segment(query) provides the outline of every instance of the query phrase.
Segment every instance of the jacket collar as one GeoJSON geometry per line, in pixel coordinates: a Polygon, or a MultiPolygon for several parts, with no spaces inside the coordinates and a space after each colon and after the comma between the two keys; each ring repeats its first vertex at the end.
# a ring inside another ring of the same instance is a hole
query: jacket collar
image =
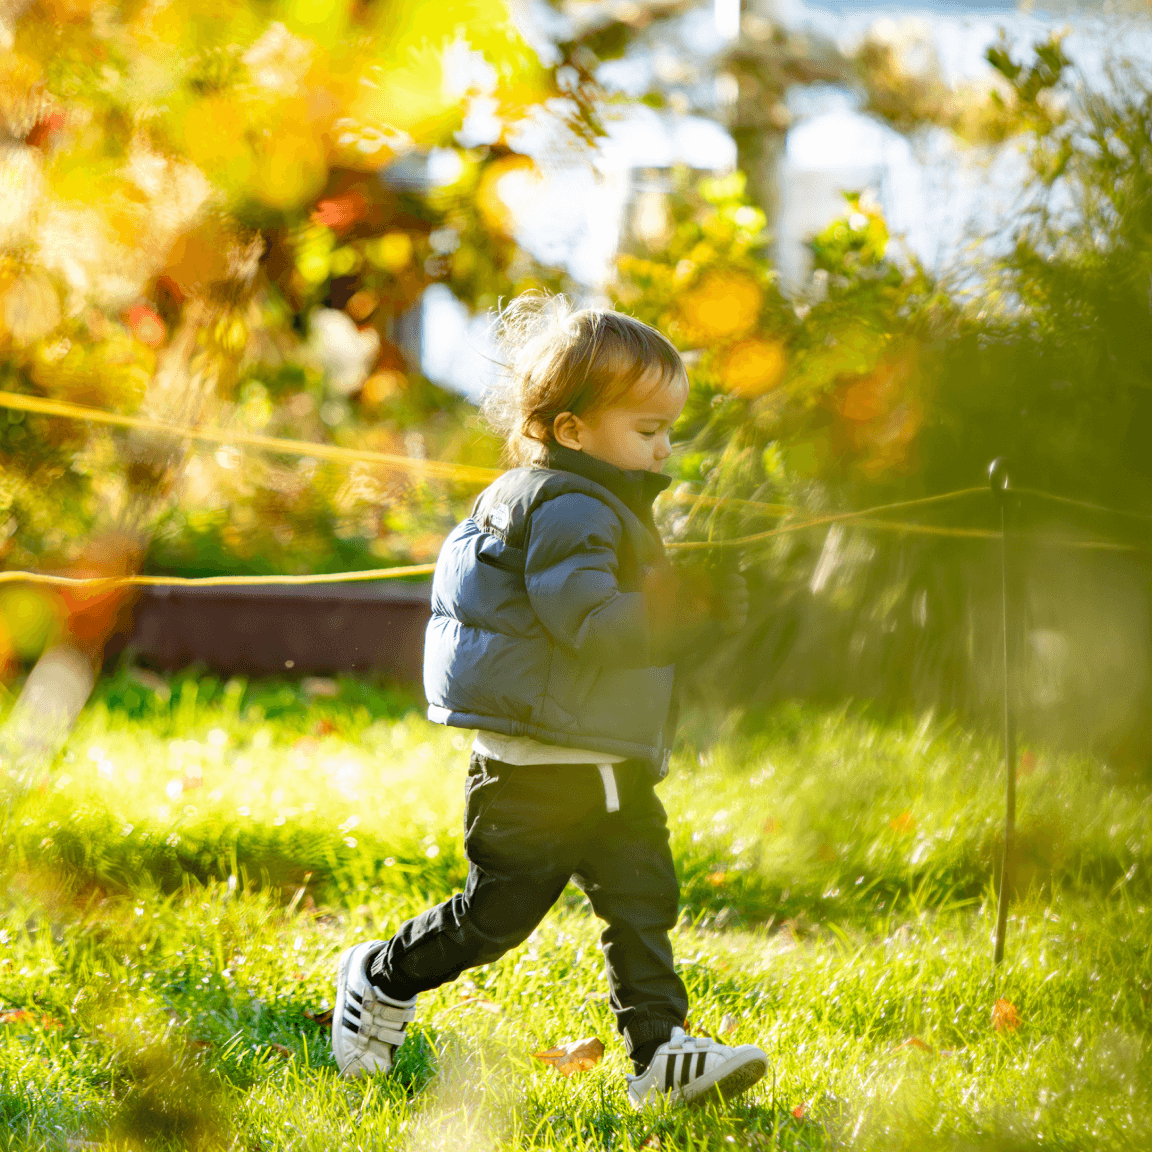
{"type": "Polygon", "coordinates": [[[671,477],[646,470],[622,470],[582,452],[554,443],[548,446],[548,468],[570,472],[599,484],[618,498],[643,522],[655,532],[652,511],[652,505],[657,496],[671,484],[671,477]]]}

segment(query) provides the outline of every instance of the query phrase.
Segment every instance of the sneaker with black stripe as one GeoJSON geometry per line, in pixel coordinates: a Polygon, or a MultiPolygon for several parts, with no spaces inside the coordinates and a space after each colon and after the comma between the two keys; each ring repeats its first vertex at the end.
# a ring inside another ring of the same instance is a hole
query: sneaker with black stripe
{"type": "Polygon", "coordinates": [[[347,948],[339,957],[336,995],[332,1019],[332,1048],[341,1075],[351,1080],[373,1073],[388,1071],[392,1066],[394,1051],[405,1041],[407,1024],[415,1017],[415,997],[406,1002],[395,1001],[379,992],[368,980],[365,971],[365,960],[370,950],[384,942],[370,941],[347,948]]]}
{"type": "Polygon", "coordinates": [[[730,1099],[748,1090],[765,1075],[768,1065],[766,1054],[755,1045],[728,1047],[706,1037],[687,1036],[681,1027],[673,1028],[671,1039],[659,1046],[644,1074],[627,1077],[629,1099],[637,1109],[662,1101],[702,1102],[719,1097],[730,1099]]]}

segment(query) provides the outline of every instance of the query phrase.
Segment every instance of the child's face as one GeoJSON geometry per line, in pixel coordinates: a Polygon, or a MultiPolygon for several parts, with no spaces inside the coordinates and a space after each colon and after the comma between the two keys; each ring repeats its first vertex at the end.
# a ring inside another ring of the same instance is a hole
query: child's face
{"type": "Polygon", "coordinates": [[[670,430],[681,413],[688,397],[687,382],[681,379],[670,384],[647,376],[642,378],[614,406],[598,410],[584,418],[565,412],[555,419],[554,432],[557,442],[567,447],[586,452],[593,457],[623,470],[644,470],[659,472],[670,453],[670,430]]]}

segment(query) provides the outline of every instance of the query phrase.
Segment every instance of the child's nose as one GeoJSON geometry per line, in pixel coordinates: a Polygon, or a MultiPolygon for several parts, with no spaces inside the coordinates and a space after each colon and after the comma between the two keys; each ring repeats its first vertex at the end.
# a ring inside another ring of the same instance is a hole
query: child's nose
{"type": "Polygon", "coordinates": [[[656,438],[654,454],[656,458],[662,460],[667,458],[671,454],[670,435],[666,433],[656,438]]]}

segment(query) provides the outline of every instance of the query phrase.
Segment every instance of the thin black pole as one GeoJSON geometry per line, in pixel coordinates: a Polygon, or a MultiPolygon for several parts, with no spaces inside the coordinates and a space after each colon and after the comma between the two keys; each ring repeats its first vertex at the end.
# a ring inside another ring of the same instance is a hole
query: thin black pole
{"type": "Polygon", "coordinates": [[[1009,584],[1009,528],[1008,521],[1009,477],[1006,459],[997,457],[989,466],[989,481],[1000,508],[1001,534],[1001,593],[1004,751],[1006,771],[1006,801],[1004,851],[1001,873],[993,963],[998,966],[1003,959],[1006,939],[1008,908],[1012,886],[1013,872],[1016,806],[1016,738],[1013,699],[1012,636],[1010,625],[1009,584]]]}

